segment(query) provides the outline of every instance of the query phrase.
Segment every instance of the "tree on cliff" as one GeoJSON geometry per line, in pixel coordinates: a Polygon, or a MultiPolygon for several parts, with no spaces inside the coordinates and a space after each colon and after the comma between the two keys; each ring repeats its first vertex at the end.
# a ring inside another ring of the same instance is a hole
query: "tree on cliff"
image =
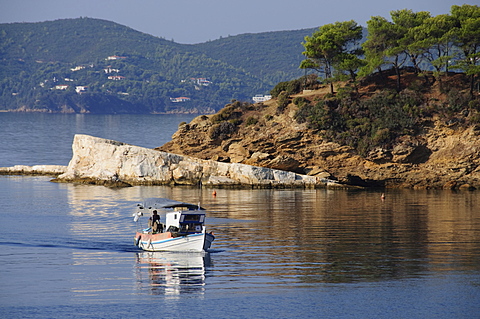
{"type": "Polygon", "coordinates": [[[362,27],[358,25],[354,20],[343,22],[337,22],[333,24],[328,24],[321,27],[310,36],[306,36],[303,45],[305,49],[303,53],[306,59],[301,62],[300,68],[307,69],[307,68],[314,69],[323,74],[326,81],[330,83],[331,93],[334,94],[333,82],[333,70],[348,72],[354,80],[355,76],[355,69],[360,65],[359,60],[355,54],[358,49],[357,43],[362,37],[362,27]]]}
{"type": "Polygon", "coordinates": [[[404,9],[404,10],[391,11],[391,15],[392,21],[389,21],[385,18],[378,16],[372,17],[367,23],[367,29],[368,33],[367,40],[363,45],[367,62],[367,66],[364,70],[364,74],[372,73],[376,69],[381,70],[381,66],[385,64],[390,64],[395,70],[397,77],[397,91],[401,91],[400,78],[400,69],[404,66],[406,62],[410,62],[414,65],[415,70],[419,71],[418,60],[420,53],[417,49],[415,39],[411,37],[410,30],[422,24],[424,20],[430,17],[429,13],[424,11],[416,13],[411,10],[404,9]]]}
{"type": "Polygon", "coordinates": [[[463,52],[463,58],[458,62],[458,66],[466,72],[466,74],[470,76],[470,93],[473,94],[475,80],[475,76],[480,76],[480,6],[468,5],[457,6],[455,5],[451,7],[451,14],[459,23],[459,27],[454,32],[454,42],[463,52]]]}
{"type": "Polygon", "coordinates": [[[410,31],[423,24],[425,20],[431,17],[429,12],[425,11],[415,12],[405,9],[403,10],[392,11],[391,14],[392,20],[396,27],[398,31],[397,31],[401,37],[399,43],[400,48],[404,50],[405,54],[407,54],[414,68],[416,74],[421,71],[419,66],[421,51],[417,50],[416,42],[415,38],[411,35],[410,31]]]}
{"type": "Polygon", "coordinates": [[[449,15],[446,14],[433,17],[430,17],[424,20],[423,23],[409,30],[409,36],[414,40],[410,47],[420,53],[422,58],[430,63],[435,69],[435,73],[438,80],[441,80],[440,74],[444,71],[447,72],[449,65],[449,61],[453,59],[453,47],[452,38],[458,23],[457,19],[449,15]]]}

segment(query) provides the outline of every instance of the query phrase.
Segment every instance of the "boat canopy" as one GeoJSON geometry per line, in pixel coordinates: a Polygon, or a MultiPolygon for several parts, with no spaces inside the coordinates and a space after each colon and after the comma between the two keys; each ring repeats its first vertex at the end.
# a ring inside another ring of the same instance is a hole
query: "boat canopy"
{"type": "Polygon", "coordinates": [[[206,210],[203,208],[199,206],[201,205],[197,204],[194,204],[186,203],[169,199],[167,198],[149,198],[144,200],[144,207],[148,209],[153,209],[174,210],[178,209],[191,210],[206,210]]]}

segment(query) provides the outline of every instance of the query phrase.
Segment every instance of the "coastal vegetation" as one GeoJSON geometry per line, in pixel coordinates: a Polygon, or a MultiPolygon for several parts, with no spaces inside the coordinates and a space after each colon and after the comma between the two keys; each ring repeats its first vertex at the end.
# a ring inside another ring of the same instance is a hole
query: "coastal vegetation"
{"type": "MultiPolygon", "coordinates": [[[[442,76],[450,71],[463,72],[470,77],[470,94],[473,94],[475,81],[480,75],[480,7],[473,5],[465,5],[461,6],[453,5],[451,9],[451,14],[432,16],[427,11],[415,12],[407,9],[391,11],[391,21],[376,15],[367,22],[366,34],[366,41],[362,43],[362,28],[354,21],[338,22],[322,26],[310,36],[305,37],[304,48],[305,59],[299,67],[307,69],[314,69],[321,74],[324,81],[330,83],[344,79],[349,76],[351,81],[355,83],[357,71],[360,75],[367,76],[375,72],[381,72],[386,69],[394,69],[397,77],[396,90],[401,92],[400,70],[407,66],[412,67],[417,75],[429,70],[435,70],[436,80],[441,81],[442,76]]],[[[330,91],[333,95],[333,84],[330,91]]],[[[427,78],[426,85],[430,84],[427,78]]]]}
{"type": "MultiPolygon", "coordinates": [[[[447,122],[460,122],[464,125],[478,125],[480,121],[479,79],[480,73],[480,7],[468,5],[452,6],[450,15],[432,16],[427,12],[415,12],[405,9],[391,12],[391,21],[381,17],[372,17],[367,23],[367,40],[361,44],[362,30],[354,21],[339,22],[322,26],[310,36],[305,37],[304,47],[306,59],[301,63],[300,68],[314,69],[321,74],[323,83],[330,85],[330,93],[318,100],[296,99],[292,100],[298,107],[295,117],[299,123],[308,123],[308,128],[321,132],[324,137],[354,147],[362,156],[377,147],[391,147],[400,136],[418,134],[426,119],[435,117],[447,122]],[[358,85],[365,87],[374,82],[384,84],[382,90],[372,94],[364,91],[360,95],[358,85]],[[338,83],[338,92],[334,92],[334,83],[338,83]],[[446,96],[443,103],[438,95],[446,96]],[[402,82],[402,76],[409,77],[402,82]],[[362,78],[357,80],[357,72],[362,78]]],[[[271,92],[282,101],[281,92],[300,93],[301,88],[309,88],[306,80],[303,87],[301,80],[279,83],[271,92]]],[[[279,107],[286,103],[278,101],[279,107]]]]}

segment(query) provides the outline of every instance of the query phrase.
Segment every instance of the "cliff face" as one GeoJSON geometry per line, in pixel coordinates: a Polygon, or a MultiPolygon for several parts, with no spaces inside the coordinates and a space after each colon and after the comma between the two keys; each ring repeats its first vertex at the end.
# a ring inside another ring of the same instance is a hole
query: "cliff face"
{"type": "Polygon", "coordinates": [[[171,184],[176,185],[200,185],[216,187],[237,187],[241,186],[258,187],[310,187],[325,186],[318,177],[301,175],[295,173],[240,164],[234,164],[211,161],[163,152],[122,143],[115,141],[84,135],[76,135],[72,146],[73,156],[64,174],[59,175],[55,182],[75,182],[99,184],[110,186],[151,185],[171,184]]]}
{"type": "MultiPolygon", "coordinates": [[[[306,124],[298,124],[294,117],[297,107],[292,102],[279,112],[279,101],[271,100],[264,103],[249,105],[236,102],[214,115],[196,117],[190,124],[182,124],[169,142],[157,149],[162,151],[231,163],[240,163],[290,171],[319,177],[336,179],[342,182],[363,186],[375,186],[397,188],[462,188],[471,189],[480,187],[480,142],[477,126],[469,126],[447,123],[435,117],[431,118],[418,130],[420,134],[401,136],[390,149],[379,148],[369,152],[368,156],[361,156],[351,147],[323,139],[319,133],[307,128],[306,124]]],[[[292,96],[292,98],[300,96],[315,99],[325,94],[325,90],[319,90],[292,96]]]]}

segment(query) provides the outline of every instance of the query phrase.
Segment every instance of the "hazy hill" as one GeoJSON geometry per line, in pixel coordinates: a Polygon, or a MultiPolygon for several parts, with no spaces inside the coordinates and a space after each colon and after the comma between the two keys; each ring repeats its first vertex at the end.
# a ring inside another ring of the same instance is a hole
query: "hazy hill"
{"type": "Polygon", "coordinates": [[[233,99],[246,101],[256,94],[267,94],[278,81],[290,80],[301,75],[298,68],[301,58],[301,43],[305,35],[309,35],[314,30],[286,31],[241,35],[195,45],[180,44],[133,30],[110,21],[88,18],[79,18],[33,23],[0,24],[0,110],[20,109],[27,111],[62,112],[128,113],[159,112],[214,112],[233,99]],[[171,98],[188,97],[180,102],[171,98]],[[122,105],[117,110],[115,105],[122,105]]]}
{"type": "Polygon", "coordinates": [[[315,28],[298,30],[270,32],[251,34],[244,34],[193,45],[192,50],[204,53],[210,57],[220,60],[245,70],[273,86],[280,82],[290,80],[304,75],[304,70],[299,69],[300,62],[305,58],[302,54],[304,48],[302,44],[305,36],[310,35],[315,31],[315,28]]]}

